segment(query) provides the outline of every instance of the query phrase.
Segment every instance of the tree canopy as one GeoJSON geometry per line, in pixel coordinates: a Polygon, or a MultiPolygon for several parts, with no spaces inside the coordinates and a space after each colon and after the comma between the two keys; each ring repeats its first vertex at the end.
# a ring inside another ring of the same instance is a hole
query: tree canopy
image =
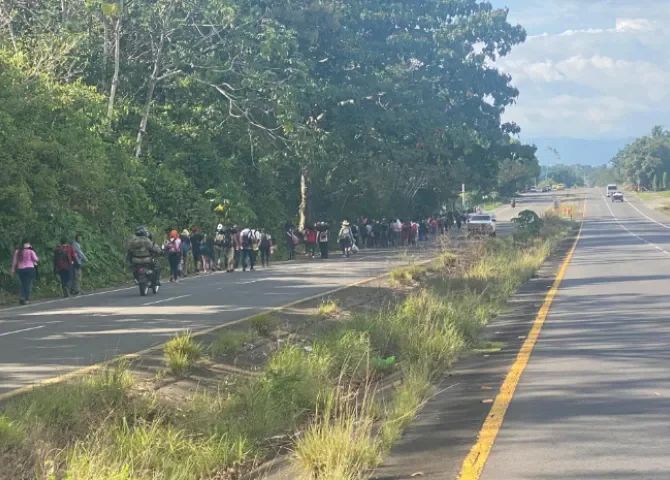
{"type": "Polygon", "coordinates": [[[281,0],[113,0],[8,0],[0,6],[0,150],[5,170],[0,221],[8,234],[0,254],[6,259],[21,236],[30,236],[41,249],[53,246],[61,233],[87,232],[94,241],[98,260],[113,264],[132,225],[142,223],[153,227],[207,225],[224,221],[248,223],[274,228],[301,213],[306,219],[431,214],[457,195],[462,182],[471,190],[511,192],[539,174],[534,148],[517,142],[518,126],[501,122],[503,111],[519,96],[509,76],[495,69],[495,60],[526,39],[524,28],[508,23],[508,11],[477,0],[362,0],[327,3],[310,0],[298,3],[281,0]]]}
{"type": "Polygon", "coordinates": [[[650,135],[640,137],[619,151],[613,159],[612,164],[623,180],[629,183],[639,185],[644,188],[656,188],[662,185],[663,175],[670,170],[670,132],[659,126],[655,126],[650,135]],[[654,187],[654,179],[657,179],[654,187]]]}

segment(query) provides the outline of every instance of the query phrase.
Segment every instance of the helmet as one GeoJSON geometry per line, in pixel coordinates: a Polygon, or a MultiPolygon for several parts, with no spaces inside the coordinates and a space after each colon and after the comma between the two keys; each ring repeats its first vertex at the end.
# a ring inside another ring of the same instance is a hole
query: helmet
{"type": "Polygon", "coordinates": [[[218,224],[217,229],[217,231],[222,231],[224,227],[223,226],[222,224],[218,224]]]}
{"type": "Polygon", "coordinates": [[[135,235],[138,236],[142,237],[143,236],[149,236],[148,232],[144,226],[137,226],[135,231],[135,235]]]}

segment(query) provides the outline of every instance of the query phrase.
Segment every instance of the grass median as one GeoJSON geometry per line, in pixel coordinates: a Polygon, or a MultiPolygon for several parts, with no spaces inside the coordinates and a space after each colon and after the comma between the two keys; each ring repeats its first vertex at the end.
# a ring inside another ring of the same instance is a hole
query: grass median
{"type": "MultiPolygon", "coordinates": [[[[503,309],[507,299],[534,274],[572,225],[556,217],[545,218],[541,232],[520,244],[506,238],[473,244],[456,254],[450,252],[425,269],[408,267],[410,274],[397,273],[395,281],[408,284],[403,297],[376,311],[359,311],[316,332],[309,345],[286,343],[252,376],[221,392],[198,392],[179,407],[131,391],[133,380],[127,364],[60,385],[34,390],[5,404],[0,412],[0,478],[23,479],[114,480],[158,480],[235,479],[273,452],[290,450],[297,476],[307,479],[351,480],[367,478],[422,406],[433,383],[466,351],[483,347],[478,337],[482,327],[503,309]]],[[[209,345],[193,347],[191,338],[183,334],[165,348],[166,364],[179,377],[189,368],[181,365],[209,352],[212,356],[227,354],[278,327],[274,318],[262,317],[254,321],[249,330],[226,337],[226,331],[209,345]]],[[[340,310],[333,301],[320,305],[318,319],[340,310]]]]}

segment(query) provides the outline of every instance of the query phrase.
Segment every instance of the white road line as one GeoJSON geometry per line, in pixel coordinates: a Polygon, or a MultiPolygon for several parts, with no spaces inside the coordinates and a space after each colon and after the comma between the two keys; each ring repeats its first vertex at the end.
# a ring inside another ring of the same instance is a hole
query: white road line
{"type": "Polygon", "coordinates": [[[32,327],[3,333],[0,334],[0,337],[6,336],[19,333],[35,330],[40,329],[45,327],[47,325],[42,325],[40,326],[32,327]]]}
{"type": "Polygon", "coordinates": [[[156,301],[150,302],[143,304],[143,306],[146,306],[159,304],[168,302],[192,296],[191,294],[187,294],[189,295],[185,295],[174,297],[172,297],[156,301]]]}
{"type": "Polygon", "coordinates": [[[627,202],[629,206],[630,206],[636,210],[636,211],[649,220],[667,229],[670,229],[670,226],[659,222],[651,218],[645,214],[636,207],[630,202],[627,202]]]}
{"type": "Polygon", "coordinates": [[[657,245],[648,241],[642,237],[632,232],[625,226],[621,222],[615,215],[608,202],[606,198],[602,196],[603,200],[608,208],[613,218],[618,224],[622,228],[628,233],[648,245],[653,247],[658,250],[670,256],[670,252],[669,252],[657,245]]]}

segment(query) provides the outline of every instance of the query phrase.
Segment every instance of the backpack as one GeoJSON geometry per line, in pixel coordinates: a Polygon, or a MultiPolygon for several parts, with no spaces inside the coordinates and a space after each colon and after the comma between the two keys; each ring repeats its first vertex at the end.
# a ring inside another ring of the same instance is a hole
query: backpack
{"type": "Polygon", "coordinates": [[[243,249],[248,249],[251,247],[250,232],[248,231],[244,233],[243,233],[241,237],[241,241],[243,249]]]}
{"type": "Polygon", "coordinates": [[[351,232],[349,228],[348,227],[341,229],[339,236],[339,240],[342,240],[350,237],[351,236],[351,232]]]}
{"type": "Polygon", "coordinates": [[[55,265],[57,271],[64,271],[69,270],[70,266],[70,257],[69,259],[67,248],[61,245],[55,252],[55,265]]]}
{"type": "Polygon", "coordinates": [[[270,237],[269,238],[268,234],[263,234],[261,235],[260,246],[261,248],[266,249],[270,247],[271,246],[270,237]]]}
{"type": "Polygon", "coordinates": [[[232,236],[230,232],[227,232],[223,234],[224,238],[223,243],[223,247],[226,248],[231,248],[233,245],[232,236]]]}
{"type": "Polygon", "coordinates": [[[323,243],[324,242],[328,242],[328,232],[326,231],[321,231],[318,236],[319,242],[323,243]]]}
{"type": "Polygon", "coordinates": [[[168,242],[167,246],[167,250],[169,254],[179,254],[181,253],[180,249],[180,245],[177,244],[177,240],[176,239],[172,239],[168,242]]]}

